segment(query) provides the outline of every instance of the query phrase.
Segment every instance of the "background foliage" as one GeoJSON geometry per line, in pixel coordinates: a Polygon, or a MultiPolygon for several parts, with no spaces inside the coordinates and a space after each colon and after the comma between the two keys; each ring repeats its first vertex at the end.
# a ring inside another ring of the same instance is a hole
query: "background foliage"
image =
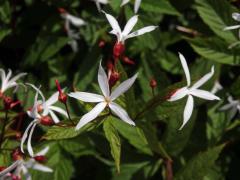
{"type": "MultiPolygon", "coordinates": [[[[191,73],[196,80],[209,71],[211,66],[215,64],[216,72],[214,77],[204,88],[210,90],[217,79],[225,88],[216,94],[222,99],[218,102],[209,102],[198,100],[192,118],[182,131],[178,130],[182,122],[182,114],[185,103],[185,99],[174,103],[164,102],[157,103],[158,106],[151,109],[135,120],[137,127],[132,127],[113,117],[109,117],[103,121],[96,121],[79,131],[75,131],[74,127],[64,128],[57,126],[49,128],[39,127],[39,133],[43,135],[40,141],[35,141],[35,148],[40,149],[46,145],[50,146],[47,165],[54,169],[54,173],[45,173],[43,178],[56,180],[79,179],[112,179],[116,180],[141,179],[168,179],[171,167],[175,179],[202,179],[206,180],[225,179],[238,179],[239,175],[239,114],[230,120],[228,113],[219,111],[219,107],[227,103],[227,93],[232,94],[235,99],[240,99],[240,73],[239,69],[240,61],[240,51],[239,46],[229,49],[230,44],[238,41],[238,31],[223,31],[224,27],[237,24],[231,17],[231,13],[238,12],[239,1],[215,0],[143,0],[139,12],[139,20],[137,28],[149,25],[159,25],[159,29],[151,33],[129,40],[126,45],[126,54],[137,63],[132,66],[122,63],[121,72],[129,77],[139,71],[139,76],[134,86],[126,96],[120,98],[119,103],[126,107],[128,112],[133,118],[152,101],[156,101],[165,96],[171,90],[179,86],[179,81],[184,77],[177,52],[184,54],[190,66],[191,73]],[[152,95],[149,81],[153,77],[157,80],[156,97],[152,95]]],[[[56,90],[54,80],[58,79],[68,92],[74,89],[85,91],[98,92],[97,85],[97,68],[101,57],[105,63],[111,50],[102,51],[98,44],[102,39],[109,44],[115,43],[115,38],[108,33],[110,28],[104,14],[98,12],[93,2],[89,0],[27,0],[17,1],[1,0],[0,5],[0,66],[5,69],[11,68],[15,72],[29,72],[23,82],[30,82],[37,85],[42,85],[42,90],[47,98],[56,90]],[[64,32],[63,21],[57,10],[61,6],[71,13],[85,20],[88,24],[80,28],[79,51],[74,54],[68,44],[69,40],[64,32]]],[[[104,6],[103,9],[119,19],[123,25],[133,14],[133,2],[120,9],[121,0],[111,0],[109,5],[104,6]]],[[[78,121],[81,116],[92,107],[70,99],[69,105],[74,120],[78,121]]],[[[33,104],[34,92],[20,90],[17,94],[18,98],[23,101],[25,110],[33,104]]],[[[0,155],[0,164],[7,165],[10,161],[10,152],[2,151],[0,155]]],[[[19,142],[13,138],[4,142],[4,147],[15,148],[19,142]]],[[[43,174],[36,172],[32,172],[34,180],[42,179],[43,174]]],[[[25,129],[31,119],[25,118],[21,131],[25,129]]],[[[121,79],[126,79],[123,74],[121,79]]],[[[12,116],[17,114],[13,111],[12,116]]]]}

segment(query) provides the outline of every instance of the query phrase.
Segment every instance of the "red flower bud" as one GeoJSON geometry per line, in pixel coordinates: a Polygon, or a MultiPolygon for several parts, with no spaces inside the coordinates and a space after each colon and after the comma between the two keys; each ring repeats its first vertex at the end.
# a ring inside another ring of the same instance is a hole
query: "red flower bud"
{"type": "Polygon", "coordinates": [[[107,43],[103,40],[101,40],[98,45],[100,47],[98,48],[103,48],[106,44],[107,43]]]}
{"type": "Polygon", "coordinates": [[[55,80],[56,85],[59,92],[59,95],[58,100],[63,103],[66,104],[67,100],[67,95],[64,93],[63,92],[59,83],[58,80],[55,80]]]}
{"type": "Polygon", "coordinates": [[[9,110],[13,108],[22,102],[18,101],[14,101],[9,97],[5,96],[7,97],[4,97],[3,102],[4,100],[4,106],[5,110],[9,110]]]}
{"type": "Polygon", "coordinates": [[[135,65],[135,62],[127,57],[128,56],[124,56],[122,60],[124,61],[122,62],[126,62],[124,63],[131,65],[135,65]]]}
{"type": "Polygon", "coordinates": [[[59,13],[64,14],[68,13],[67,12],[64,8],[58,8],[59,13]]]}
{"type": "Polygon", "coordinates": [[[51,126],[55,123],[54,122],[51,117],[47,116],[43,116],[42,118],[41,116],[40,123],[43,125],[47,126],[51,126]]]}
{"type": "Polygon", "coordinates": [[[153,77],[150,81],[150,86],[153,90],[157,85],[157,82],[153,77]]]}
{"type": "Polygon", "coordinates": [[[109,79],[109,83],[110,87],[113,87],[120,78],[120,74],[118,72],[114,71],[112,71],[112,73],[110,75],[109,79]]]}
{"type": "Polygon", "coordinates": [[[115,59],[118,58],[119,58],[123,55],[125,51],[125,47],[124,44],[120,43],[122,42],[118,42],[116,43],[115,44],[113,50],[113,54],[115,59]]]}
{"type": "Polygon", "coordinates": [[[41,155],[39,156],[35,156],[34,159],[40,163],[43,163],[47,161],[45,160],[47,160],[45,156],[41,155]]]}
{"type": "Polygon", "coordinates": [[[15,161],[19,160],[23,158],[23,155],[19,148],[16,148],[16,150],[15,148],[11,154],[13,160],[15,161]]]}

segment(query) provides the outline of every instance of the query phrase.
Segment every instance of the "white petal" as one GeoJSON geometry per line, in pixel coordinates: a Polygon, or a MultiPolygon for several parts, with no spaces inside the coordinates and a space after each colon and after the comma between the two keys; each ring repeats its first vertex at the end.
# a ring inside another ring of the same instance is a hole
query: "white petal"
{"type": "Polygon", "coordinates": [[[123,82],[115,89],[114,90],[111,94],[110,98],[112,101],[119,97],[120,95],[124,93],[132,86],[136,79],[138,75],[138,74],[137,72],[134,76],[128,79],[123,82]]]}
{"type": "Polygon", "coordinates": [[[236,104],[230,103],[228,104],[227,104],[223,106],[218,110],[222,111],[225,111],[230,109],[236,106],[236,104]]]}
{"type": "Polygon", "coordinates": [[[68,117],[67,112],[61,108],[59,107],[54,106],[50,106],[49,109],[57,112],[60,114],[65,115],[63,116],[68,117]]]}
{"type": "Polygon", "coordinates": [[[214,66],[212,66],[211,70],[212,71],[208,73],[195,83],[194,84],[191,88],[192,89],[196,89],[200,87],[201,86],[206,82],[213,76],[214,72],[214,66]]]}
{"type": "Polygon", "coordinates": [[[49,99],[45,101],[47,102],[45,102],[47,106],[49,106],[57,102],[58,100],[59,92],[58,91],[56,92],[50,97],[49,98],[49,99]]]}
{"type": "Polygon", "coordinates": [[[109,87],[108,80],[107,76],[104,70],[101,65],[101,61],[100,63],[98,73],[98,81],[100,88],[102,92],[105,97],[109,97],[110,93],[109,87]]]}
{"type": "MultiPolygon", "coordinates": [[[[5,71],[4,70],[0,68],[1,78],[2,86],[3,84],[3,83],[6,77],[5,71]]],[[[2,88],[1,87],[1,89],[2,89],[2,88]]]]}
{"type": "Polygon", "coordinates": [[[11,79],[10,78],[9,83],[12,83],[16,81],[20,78],[28,74],[26,73],[20,73],[18,74],[11,79]]]}
{"type": "Polygon", "coordinates": [[[131,0],[122,0],[121,6],[123,6],[129,2],[131,0]]]}
{"type": "Polygon", "coordinates": [[[50,110],[49,112],[51,117],[56,125],[58,123],[61,121],[59,119],[54,112],[50,110]]]}
{"type": "Polygon", "coordinates": [[[108,0],[98,0],[96,1],[102,4],[108,4],[108,0]]]}
{"type": "Polygon", "coordinates": [[[240,28],[240,25],[235,25],[231,26],[228,26],[223,29],[224,31],[229,30],[237,29],[240,28]]]}
{"type": "Polygon", "coordinates": [[[109,105],[110,109],[112,110],[114,114],[118,116],[120,119],[129,124],[135,126],[135,124],[128,115],[126,111],[121,107],[117,104],[113,102],[112,101],[109,105]]]}
{"type": "Polygon", "coordinates": [[[135,15],[137,13],[141,3],[141,0],[135,0],[134,9],[135,15]]]}
{"type": "Polygon", "coordinates": [[[100,103],[99,103],[89,112],[82,117],[76,127],[76,130],[80,129],[82,127],[88,123],[93,120],[103,111],[107,104],[106,102],[102,102],[100,103]]]}
{"type": "Polygon", "coordinates": [[[192,114],[193,110],[194,103],[193,98],[191,95],[189,95],[187,101],[186,105],[185,106],[183,118],[184,119],[183,122],[182,126],[178,129],[181,130],[189,120],[192,114]]]}
{"type": "Polygon", "coordinates": [[[240,21],[240,14],[238,13],[232,13],[232,18],[237,21],[240,21]]]}
{"type": "Polygon", "coordinates": [[[233,119],[236,114],[238,110],[238,108],[234,107],[230,110],[229,114],[229,118],[232,119],[233,119]]]}
{"type": "MultiPolygon", "coordinates": [[[[45,102],[45,98],[43,94],[40,89],[41,88],[38,88],[34,85],[30,83],[25,83],[30,86],[34,89],[36,90],[36,92],[40,94],[42,98],[43,104],[45,102]]],[[[36,100],[35,101],[36,103],[36,100]]]]}
{"type": "Polygon", "coordinates": [[[101,12],[101,7],[100,2],[96,1],[95,2],[96,6],[98,10],[98,12],[101,12]]]}
{"type": "Polygon", "coordinates": [[[107,12],[102,11],[105,15],[107,19],[113,30],[120,34],[121,34],[121,29],[116,19],[111,15],[106,13],[107,12]]]}
{"type": "Polygon", "coordinates": [[[77,17],[69,14],[67,14],[66,17],[74,26],[78,27],[82,26],[86,24],[85,21],[80,18],[77,17]]]}
{"type": "Polygon", "coordinates": [[[21,152],[25,153],[24,152],[24,150],[23,146],[27,138],[28,134],[29,131],[32,126],[36,121],[37,120],[35,120],[31,122],[26,129],[21,139],[21,144],[20,149],[21,147],[21,152]]]}
{"type": "Polygon", "coordinates": [[[30,156],[33,157],[34,155],[31,143],[32,136],[35,128],[37,124],[38,123],[34,123],[31,129],[28,137],[27,148],[30,156]]]}
{"type": "Polygon", "coordinates": [[[0,172],[0,180],[1,178],[1,177],[6,175],[8,173],[12,171],[20,164],[21,160],[18,160],[16,161],[8,167],[0,172]]]}
{"type": "Polygon", "coordinates": [[[191,82],[190,74],[189,70],[185,57],[180,53],[179,52],[179,56],[182,66],[183,67],[187,82],[187,86],[190,86],[191,82]]]}
{"type": "Polygon", "coordinates": [[[19,177],[22,170],[23,174],[25,178],[25,180],[32,180],[31,175],[28,170],[25,166],[22,166],[21,170],[20,169],[19,175],[19,177]]]}
{"type": "Polygon", "coordinates": [[[142,35],[148,32],[150,32],[156,29],[157,28],[159,27],[157,26],[149,26],[145,27],[134,32],[133,32],[127,36],[126,36],[125,40],[129,38],[130,38],[142,35]]]}
{"type": "Polygon", "coordinates": [[[49,146],[46,146],[46,147],[37,153],[36,152],[36,156],[45,156],[49,150],[49,146]]]}
{"type": "Polygon", "coordinates": [[[204,99],[209,100],[220,100],[220,98],[213,94],[207,91],[198,89],[193,89],[195,90],[190,90],[190,91],[189,93],[194,96],[204,99]]]}
{"type": "Polygon", "coordinates": [[[134,15],[136,16],[131,17],[128,21],[124,28],[123,33],[122,31],[123,36],[127,36],[131,31],[136,24],[138,20],[138,15],[134,15]]]}
{"type": "Polygon", "coordinates": [[[96,94],[92,93],[82,92],[73,92],[67,95],[69,96],[79,100],[86,102],[100,102],[104,101],[104,97],[101,95],[96,94]]]}
{"type": "Polygon", "coordinates": [[[54,171],[50,168],[46,166],[42,165],[38,163],[34,163],[31,168],[35,170],[38,170],[44,172],[52,172],[54,171]]]}
{"type": "Polygon", "coordinates": [[[180,99],[184,97],[188,94],[188,88],[186,87],[184,87],[180,89],[175,92],[168,100],[169,101],[175,101],[180,99]]]}

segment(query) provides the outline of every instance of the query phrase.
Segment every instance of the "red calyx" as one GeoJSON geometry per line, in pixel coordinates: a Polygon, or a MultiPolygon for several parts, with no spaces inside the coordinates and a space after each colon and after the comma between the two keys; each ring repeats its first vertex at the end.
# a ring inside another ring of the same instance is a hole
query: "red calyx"
{"type": "Polygon", "coordinates": [[[101,40],[98,45],[100,47],[98,48],[103,48],[106,44],[107,43],[103,40],[101,40]]]}
{"type": "Polygon", "coordinates": [[[67,95],[64,93],[63,92],[61,88],[60,84],[58,80],[55,80],[56,85],[59,92],[58,100],[63,103],[66,104],[67,100],[67,95]]]}
{"type": "Polygon", "coordinates": [[[59,13],[64,14],[68,13],[67,12],[64,8],[58,8],[59,13]]]}
{"type": "Polygon", "coordinates": [[[4,97],[3,102],[4,100],[4,106],[5,110],[9,110],[13,108],[22,102],[18,101],[14,101],[9,97],[5,96],[7,97],[4,97]]]}
{"type": "Polygon", "coordinates": [[[150,81],[150,86],[153,90],[157,85],[157,82],[153,77],[150,81]]]}
{"type": "Polygon", "coordinates": [[[124,61],[122,62],[126,62],[124,63],[131,65],[135,65],[135,62],[127,57],[128,56],[124,56],[122,60],[124,61]]]}
{"type": "Polygon", "coordinates": [[[23,158],[23,155],[19,148],[17,148],[13,150],[11,154],[13,160],[15,161],[19,160],[23,158]]]}
{"type": "Polygon", "coordinates": [[[42,118],[41,116],[40,123],[43,125],[47,126],[51,126],[55,123],[54,122],[51,117],[47,116],[43,116],[42,118]]]}
{"type": "Polygon", "coordinates": [[[35,156],[34,159],[40,163],[43,163],[47,161],[45,160],[47,160],[45,156],[41,155],[39,156],[35,156]]]}
{"type": "Polygon", "coordinates": [[[119,42],[115,43],[113,50],[113,54],[115,59],[119,58],[123,55],[125,51],[125,47],[124,44],[120,43],[122,42],[119,42]]]}

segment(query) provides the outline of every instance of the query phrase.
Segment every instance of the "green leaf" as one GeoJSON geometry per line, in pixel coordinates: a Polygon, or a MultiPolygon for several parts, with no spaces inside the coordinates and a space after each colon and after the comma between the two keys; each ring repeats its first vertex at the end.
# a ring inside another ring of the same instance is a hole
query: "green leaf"
{"type": "Polygon", "coordinates": [[[198,154],[190,160],[187,163],[178,173],[177,171],[176,178],[174,179],[178,180],[195,179],[203,179],[207,174],[211,172],[211,167],[212,169],[215,165],[215,161],[218,159],[219,155],[224,147],[224,145],[220,145],[220,146],[215,147],[204,152],[198,154]]]}
{"type": "Polygon", "coordinates": [[[121,149],[121,145],[120,138],[116,129],[113,125],[112,122],[112,118],[110,117],[106,119],[103,124],[103,127],[105,135],[110,145],[111,150],[111,154],[115,162],[115,164],[118,174],[120,171],[120,165],[121,149]]]}
{"type": "Polygon", "coordinates": [[[197,38],[193,40],[188,39],[188,40],[190,43],[190,44],[196,52],[207,59],[224,64],[235,65],[239,65],[240,63],[240,59],[239,48],[228,49],[228,44],[222,40],[218,38],[209,38],[207,39],[197,38]]]}
{"type": "Polygon", "coordinates": [[[238,11],[232,7],[231,6],[226,0],[222,0],[220,3],[219,0],[196,0],[196,8],[199,14],[203,20],[216,34],[229,42],[233,42],[237,41],[237,38],[235,34],[234,36],[234,31],[223,31],[223,30],[226,26],[230,26],[235,24],[237,23],[232,20],[231,14],[234,12],[238,11]]]}
{"type": "Polygon", "coordinates": [[[11,30],[9,29],[1,29],[0,32],[0,42],[9,34],[11,33],[11,30]]]}
{"type": "Polygon", "coordinates": [[[146,1],[142,1],[141,6],[142,9],[148,12],[160,13],[172,15],[180,15],[176,10],[170,3],[168,0],[148,0],[146,1]]]}

